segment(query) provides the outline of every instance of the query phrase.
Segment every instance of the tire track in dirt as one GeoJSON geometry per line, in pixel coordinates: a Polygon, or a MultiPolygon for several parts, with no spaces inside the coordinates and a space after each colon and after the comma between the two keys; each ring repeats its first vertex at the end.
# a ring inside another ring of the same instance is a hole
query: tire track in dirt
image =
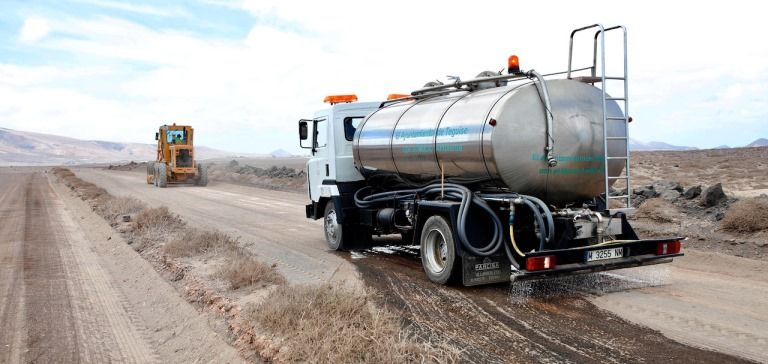
{"type": "Polygon", "coordinates": [[[12,274],[2,277],[3,296],[2,329],[0,333],[0,362],[48,362],[67,363],[74,362],[97,363],[107,362],[148,363],[157,361],[152,349],[142,337],[142,328],[131,316],[119,294],[109,282],[110,276],[103,271],[98,259],[85,245],[85,239],[67,214],[64,206],[52,189],[46,177],[39,173],[28,174],[12,173],[0,176],[0,180],[8,192],[0,196],[0,208],[4,215],[10,211],[18,211],[12,224],[3,224],[3,239],[0,244],[1,269],[12,274]],[[18,234],[5,234],[8,226],[17,226],[18,234]]]}
{"type": "Polygon", "coordinates": [[[110,172],[94,169],[85,168],[74,170],[80,178],[96,184],[116,196],[131,195],[153,206],[167,206],[173,211],[181,213],[191,226],[217,229],[243,240],[246,247],[270,263],[276,263],[278,268],[290,282],[298,284],[317,284],[333,280],[346,281],[357,285],[355,268],[339,257],[328,254],[322,235],[316,233],[322,226],[320,222],[305,220],[302,209],[298,209],[302,196],[298,194],[212,183],[204,188],[189,186],[172,186],[162,189],[144,183],[141,174],[129,172],[110,172]],[[249,194],[242,191],[258,192],[249,194]]]}
{"type": "Polygon", "coordinates": [[[0,194],[0,241],[0,362],[7,363],[21,357],[26,341],[26,331],[24,324],[23,246],[22,241],[24,237],[25,199],[26,195],[23,187],[26,183],[14,183],[14,179],[27,178],[29,176],[0,175],[0,194]]]}
{"type": "Polygon", "coordinates": [[[24,359],[29,362],[73,362],[78,361],[79,334],[77,330],[64,266],[59,251],[58,240],[62,237],[54,235],[49,221],[51,217],[47,208],[44,204],[44,197],[33,176],[26,188],[25,215],[25,226],[23,242],[25,320],[27,331],[27,352],[24,359]]]}
{"type": "MultiPolygon", "coordinates": [[[[595,306],[584,297],[584,291],[577,291],[569,295],[552,294],[527,297],[521,300],[514,297],[519,293],[508,285],[500,285],[481,287],[444,287],[433,284],[425,278],[416,252],[405,253],[401,250],[394,254],[382,254],[360,259],[350,259],[358,268],[367,284],[386,294],[379,296],[381,302],[402,315],[418,335],[431,340],[445,340],[464,351],[461,360],[472,363],[507,362],[526,362],[616,363],[635,362],[662,363],[736,363],[749,361],[723,354],[687,346],[674,341],[653,330],[633,324],[595,306]]],[[[580,286],[578,281],[552,285],[552,291],[568,290],[568,286],[580,286]]],[[[599,279],[613,279],[608,275],[599,279]]]]}

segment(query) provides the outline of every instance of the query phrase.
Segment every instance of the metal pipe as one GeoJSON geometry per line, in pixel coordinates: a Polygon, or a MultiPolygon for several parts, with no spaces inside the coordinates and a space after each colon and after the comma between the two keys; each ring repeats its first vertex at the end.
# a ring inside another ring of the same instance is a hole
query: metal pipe
{"type": "Polygon", "coordinates": [[[411,95],[416,96],[430,91],[434,91],[443,90],[451,88],[461,89],[461,87],[472,84],[483,82],[506,80],[521,79],[525,79],[527,75],[523,74],[509,74],[507,75],[502,75],[489,77],[485,77],[477,78],[465,81],[456,80],[456,82],[448,84],[430,87],[419,89],[412,92],[411,95]]]}
{"type": "Polygon", "coordinates": [[[557,161],[554,157],[553,150],[554,152],[554,139],[552,135],[553,127],[553,116],[551,110],[551,105],[548,92],[544,78],[539,73],[534,70],[531,70],[526,73],[530,78],[531,76],[538,80],[537,89],[541,97],[545,107],[547,143],[545,148],[548,165],[550,167],[554,167],[557,165],[557,161]]]}

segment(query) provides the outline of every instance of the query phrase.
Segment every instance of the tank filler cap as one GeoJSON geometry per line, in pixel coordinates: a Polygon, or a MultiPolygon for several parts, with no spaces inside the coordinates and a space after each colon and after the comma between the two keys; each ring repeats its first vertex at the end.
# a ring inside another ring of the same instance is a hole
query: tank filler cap
{"type": "MultiPolygon", "coordinates": [[[[505,86],[507,81],[495,80],[491,81],[479,82],[470,86],[472,90],[479,90],[492,88],[496,87],[505,86]]],[[[483,71],[476,76],[477,80],[478,79],[493,77],[501,75],[499,72],[489,71],[483,71]]]]}

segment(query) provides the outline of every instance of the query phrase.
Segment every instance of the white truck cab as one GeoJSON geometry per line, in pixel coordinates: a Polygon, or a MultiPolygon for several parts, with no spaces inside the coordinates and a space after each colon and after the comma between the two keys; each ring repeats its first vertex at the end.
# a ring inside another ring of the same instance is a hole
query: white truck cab
{"type": "MultiPolygon", "coordinates": [[[[342,215],[343,208],[340,196],[347,191],[353,192],[353,187],[363,183],[364,178],[354,166],[353,149],[353,140],[357,126],[371,113],[380,108],[382,102],[353,102],[358,99],[353,95],[326,96],[326,102],[331,103],[330,107],[316,112],[312,119],[303,119],[299,121],[300,146],[311,151],[311,157],[307,163],[308,192],[311,202],[307,207],[307,217],[316,219],[323,218],[327,201],[336,200],[338,214],[342,215]]],[[[344,220],[343,216],[338,216],[339,224],[344,220]]]]}

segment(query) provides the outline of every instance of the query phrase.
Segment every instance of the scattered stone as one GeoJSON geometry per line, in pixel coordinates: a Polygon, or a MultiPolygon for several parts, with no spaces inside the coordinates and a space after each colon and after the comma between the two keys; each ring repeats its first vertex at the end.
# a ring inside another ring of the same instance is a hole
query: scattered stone
{"type": "Polygon", "coordinates": [[[693,199],[701,195],[702,190],[701,185],[697,185],[689,188],[683,193],[683,196],[687,199],[693,199]]]}
{"type": "Polygon", "coordinates": [[[658,193],[654,190],[653,186],[645,186],[643,187],[634,189],[634,194],[642,196],[646,198],[653,198],[658,196],[658,193]]]}
{"type": "Polygon", "coordinates": [[[718,183],[709,187],[705,190],[701,196],[701,200],[700,205],[707,207],[711,207],[719,205],[723,202],[727,201],[727,197],[723,191],[721,183],[718,183]]]}
{"type": "Polygon", "coordinates": [[[715,219],[718,221],[722,220],[725,216],[725,213],[721,211],[715,214],[715,219]]]}
{"type": "Polygon", "coordinates": [[[235,168],[239,166],[239,165],[238,161],[237,161],[233,159],[233,160],[230,161],[228,165],[229,165],[229,168],[235,168]]]}
{"type": "Polygon", "coordinates": [[[676,190],[666,190],[660,193],[660,197],[663,199],[671,202],[676,200],[682,195],[676,190]]]}
{"type": "Polygon", "coordinates": [[[768,241],[756,241],[755,244],[759,247],[764,247],[768,245],[768,241]]]}
{"type": "Polygon", "coordinates": [[[653,183],[652,188],[659,193],[662,193],[663,191],[672,190],[682,193],[683,191],[683,187],[680,183],[671,181],[658,181],[653,183]]]}

